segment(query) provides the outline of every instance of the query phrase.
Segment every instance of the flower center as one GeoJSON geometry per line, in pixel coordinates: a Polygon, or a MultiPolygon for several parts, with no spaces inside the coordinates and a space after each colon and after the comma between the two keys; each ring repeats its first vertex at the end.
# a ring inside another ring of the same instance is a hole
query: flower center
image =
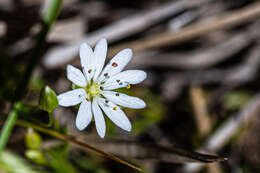
{"type": "Polygon", "coordinates": [[[102,87],[101,87],[97,84],[95,82],[91,81],[87,86],[86,88],[86,92],[87,94],[91,99],[97,95],[99,95],[102,87]]]}

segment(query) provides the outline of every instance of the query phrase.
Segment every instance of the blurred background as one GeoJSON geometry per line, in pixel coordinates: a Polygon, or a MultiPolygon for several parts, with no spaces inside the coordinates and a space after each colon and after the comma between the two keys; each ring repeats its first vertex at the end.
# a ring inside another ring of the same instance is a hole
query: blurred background
{"type": "MultiPolygon", "coordinates": [[[[99,39],[105,37],[108,41],[108,59],[120,50],[126,48],[133,48],[134,56],[127,69],[140,69],[147,72],[148,77],[143,83],[120,91],[142,98],[147,104],[147,108],[142,110],[125,110],[133,126],[132,132],[128,133],[118,128],[106,118],[107,132],[104,139],[99,139],[93,122],[83,133],[76,130],[74,121],[77,109],[59,107],[53,112],[54,124],[48,128],[65,135],[70,135],[102,150],[116,155],[142,168],[143,172],[214,173],[225,173],[260,172],[260,91],[260,41],[260,2],[256,0],[140,0],[126,0],[122,1],[110,0],[63,0],[60,15],[48,34],[45,45],[41,49],[43,56],[37,57],[39,64],[34,71],[23,100],[24,104],[18,117],[39,125],[48,123],[48,114],[37,109],[41,90],[47,84],[58,94],[70,89],[70,83],[66,78],[66,65],[71,64],[80,68],[78,48],[82,41],[94,46],[99,39]],[[207,164],[203,163],[185,163],[188,161],[201,162],[196,156],[182,153],[194,151],[230,158],[228,161],[207,164]],[[143,144],[162,146],[167,148],[153,148],[143,144]],[[182,152],[176,152],[175,148],[180,148],[182,152]]],[[[7,146],[0,161],[0,173],[40,172],[74,173],[87,172],[99,173],[133,172],[137,171],[68,142],[64,142],[28,127],[15,126],[7,146]]],[[[24,72],[35,47],[36,39],[41,29],[40,22],[51,1],[33,0],[0,0],[0,126],[2,127],[11,108],[14,91],[24,72]]]]}

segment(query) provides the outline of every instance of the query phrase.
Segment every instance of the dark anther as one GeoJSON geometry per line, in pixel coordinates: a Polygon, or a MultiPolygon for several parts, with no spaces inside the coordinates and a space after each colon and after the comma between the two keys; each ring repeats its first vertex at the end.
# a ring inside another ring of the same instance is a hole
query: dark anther
{"type": "Polygon", "coordinates": [[[113,67],[117,67],[119,65],[117,63],[113,62],[112,65],[113,67]]]}

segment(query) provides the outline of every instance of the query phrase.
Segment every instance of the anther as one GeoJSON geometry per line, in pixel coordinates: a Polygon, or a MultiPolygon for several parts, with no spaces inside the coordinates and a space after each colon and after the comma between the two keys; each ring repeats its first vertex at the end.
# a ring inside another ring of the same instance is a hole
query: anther
{"type": "Polygon", "coordinates": [[[117,110],[117,107],[113,107],[113,110],[117,110]]]}
{"type": "Polygon", "coordinates": [[[107,100],[105,100],[105,103],[109,103],[109,101],[107,100]]]}
{"type": "Polygon", "coordinates": [[[85,99],[89,102],[91,100],[88,98],[85,99]]]}
{"type": "Polygon", "coordinates": [[[105,73],[104,76],[108,76],[108,73],[105,73]]]}
{"type": "Polygon", "coordinates": [[[131,85],[129,83],[126,88],[129,89],[131,88],[131,85]]]}
{"type": "Polygon", "coordinates": [[[119,93],[114,94],[117,96],[119,96],[119,93]]]}
{"type": "Polygon", "coordinates": [[[117,63],[113,62],[112,65],[113,67],[117,67],[119,65],[117,63]]]}
{"type": "Polygon", "coordinates": [[[92,71],[92,69],[90,69],[89,68],[88,73],[91,73],[92,71]]]}
{"type": "Polygon", "coordinates": [[[104,90],[104,87],[102,86],[99,87],[101,88],[99,89],[104,90]]]}
{"type": "Polygon", "coordinates": [[[121,80],[117,80],[115,81],[119,83],[120,81],[121,80]]]}

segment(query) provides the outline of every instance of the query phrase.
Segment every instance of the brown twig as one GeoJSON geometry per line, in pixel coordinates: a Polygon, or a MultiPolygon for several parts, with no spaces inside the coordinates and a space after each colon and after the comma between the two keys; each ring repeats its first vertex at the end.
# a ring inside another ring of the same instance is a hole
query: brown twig
{"type": "Polygon", "coordinates": [[[184,163],[188,162],[205,163],[218,162],[227,160],[228,158],[214,155],[203,154],[186,150],[181,149],[170,145],[161,145],[150,143],[145,142],[141,143],[135,140],[121,139],[111,138],[101,139],[86,137],[82,136],[81,138],[85,140],[86,139],[91,144],[97,146],[103,147],[110,151],[110,153],[114,153],[114,154],[123,156],[124,157],[130,157],[135,158],[141,160],[149,160],[165,162],[170,163],[184,163]]]}
{"type": "Polygon", "coordinates": [[[251,30],[247,30],[246,32],[241,32],[237,33],[233,36],[228,37],[223,40],[221,40],[218,44],[208,48],[205,51],[205,47],[199,49],[195,51],[182,53],[162,53],[158,52],[152,53],[151,52],[140,54],[134,57],[130,65],[133,66],[140,66],[145,67],[149,66],[170,67],[176,67],[179,69],[191,70],[192,69],[201,69],[210,67],[222,62],[230,58],[235,58],[231,56],[242,50],[250,44],[254,39],[252,38],[260,38],[255,33],[253,37],[249,34],[251,30]],[[160,61],[158,61],[158,56],[160,56],[160,61]]]}
{"type": "Polygon", "coordinates": [[[215,68],[207,70],[203,70],[187,71],[175,73],[170,73],[166,75],[167,80],[162,84],[162,88],[163,94],[166,99],[175,99],[178,95],[184,86],[195,85],[200,85],[214,83],[220,83],[226,86],[233,88],[240,85],[251,81],[255,78],[260,67],[259,49],[260,45],[254,47],[254,48],[242,64],[236,65],[230,68],[218,69],[215,68]]]}
{"type": "MultiPolygon", "coordinates": [[[[246,124],[254,116],[255,116],[259,115],[260,105],[260,95],[259,93],[253,97],[237,114],[232,116],[219,128],[212,134],[209,137],[205,142],[203,147],[198,150],[204,150],[208,151],[215,152],[222,148],[231,138],[233,136],[238,132],[240,127],[246,124]]],[[[197,172],[201,169],[203,165],[199,164],[193,164],[189,165],[184,166],[184,172],[197,172]]]]}
{"type": "Polygon", "coordinates": [[[255,3],[242,9],[219,16],[212,19],[205,19],[201,21],[182,29],[178,32],[168,32],[156,35],[140,40],[126,43],[115,47],[109,52],[109,56],[112,56],[120,50],[126,48],[131,48],[135,52],[140,52],[148,49],[157,48],[168,45],[172,45],[183,42],[216,30],[230,28],[247,22],[255,18],[260,15],[260,2],[255,3]]]}
{"type": "Polygon", "coordinates": [[[192,105],[195,118],[197,124],[198,132],[199,130],[199,135],[204,136],[205,136],[210,132],[211,128],[211,123],[207,109],[207,105],[206,101],[202,88],[198,87],[191,87],[190,92],[190,97],[192,105]]]}

